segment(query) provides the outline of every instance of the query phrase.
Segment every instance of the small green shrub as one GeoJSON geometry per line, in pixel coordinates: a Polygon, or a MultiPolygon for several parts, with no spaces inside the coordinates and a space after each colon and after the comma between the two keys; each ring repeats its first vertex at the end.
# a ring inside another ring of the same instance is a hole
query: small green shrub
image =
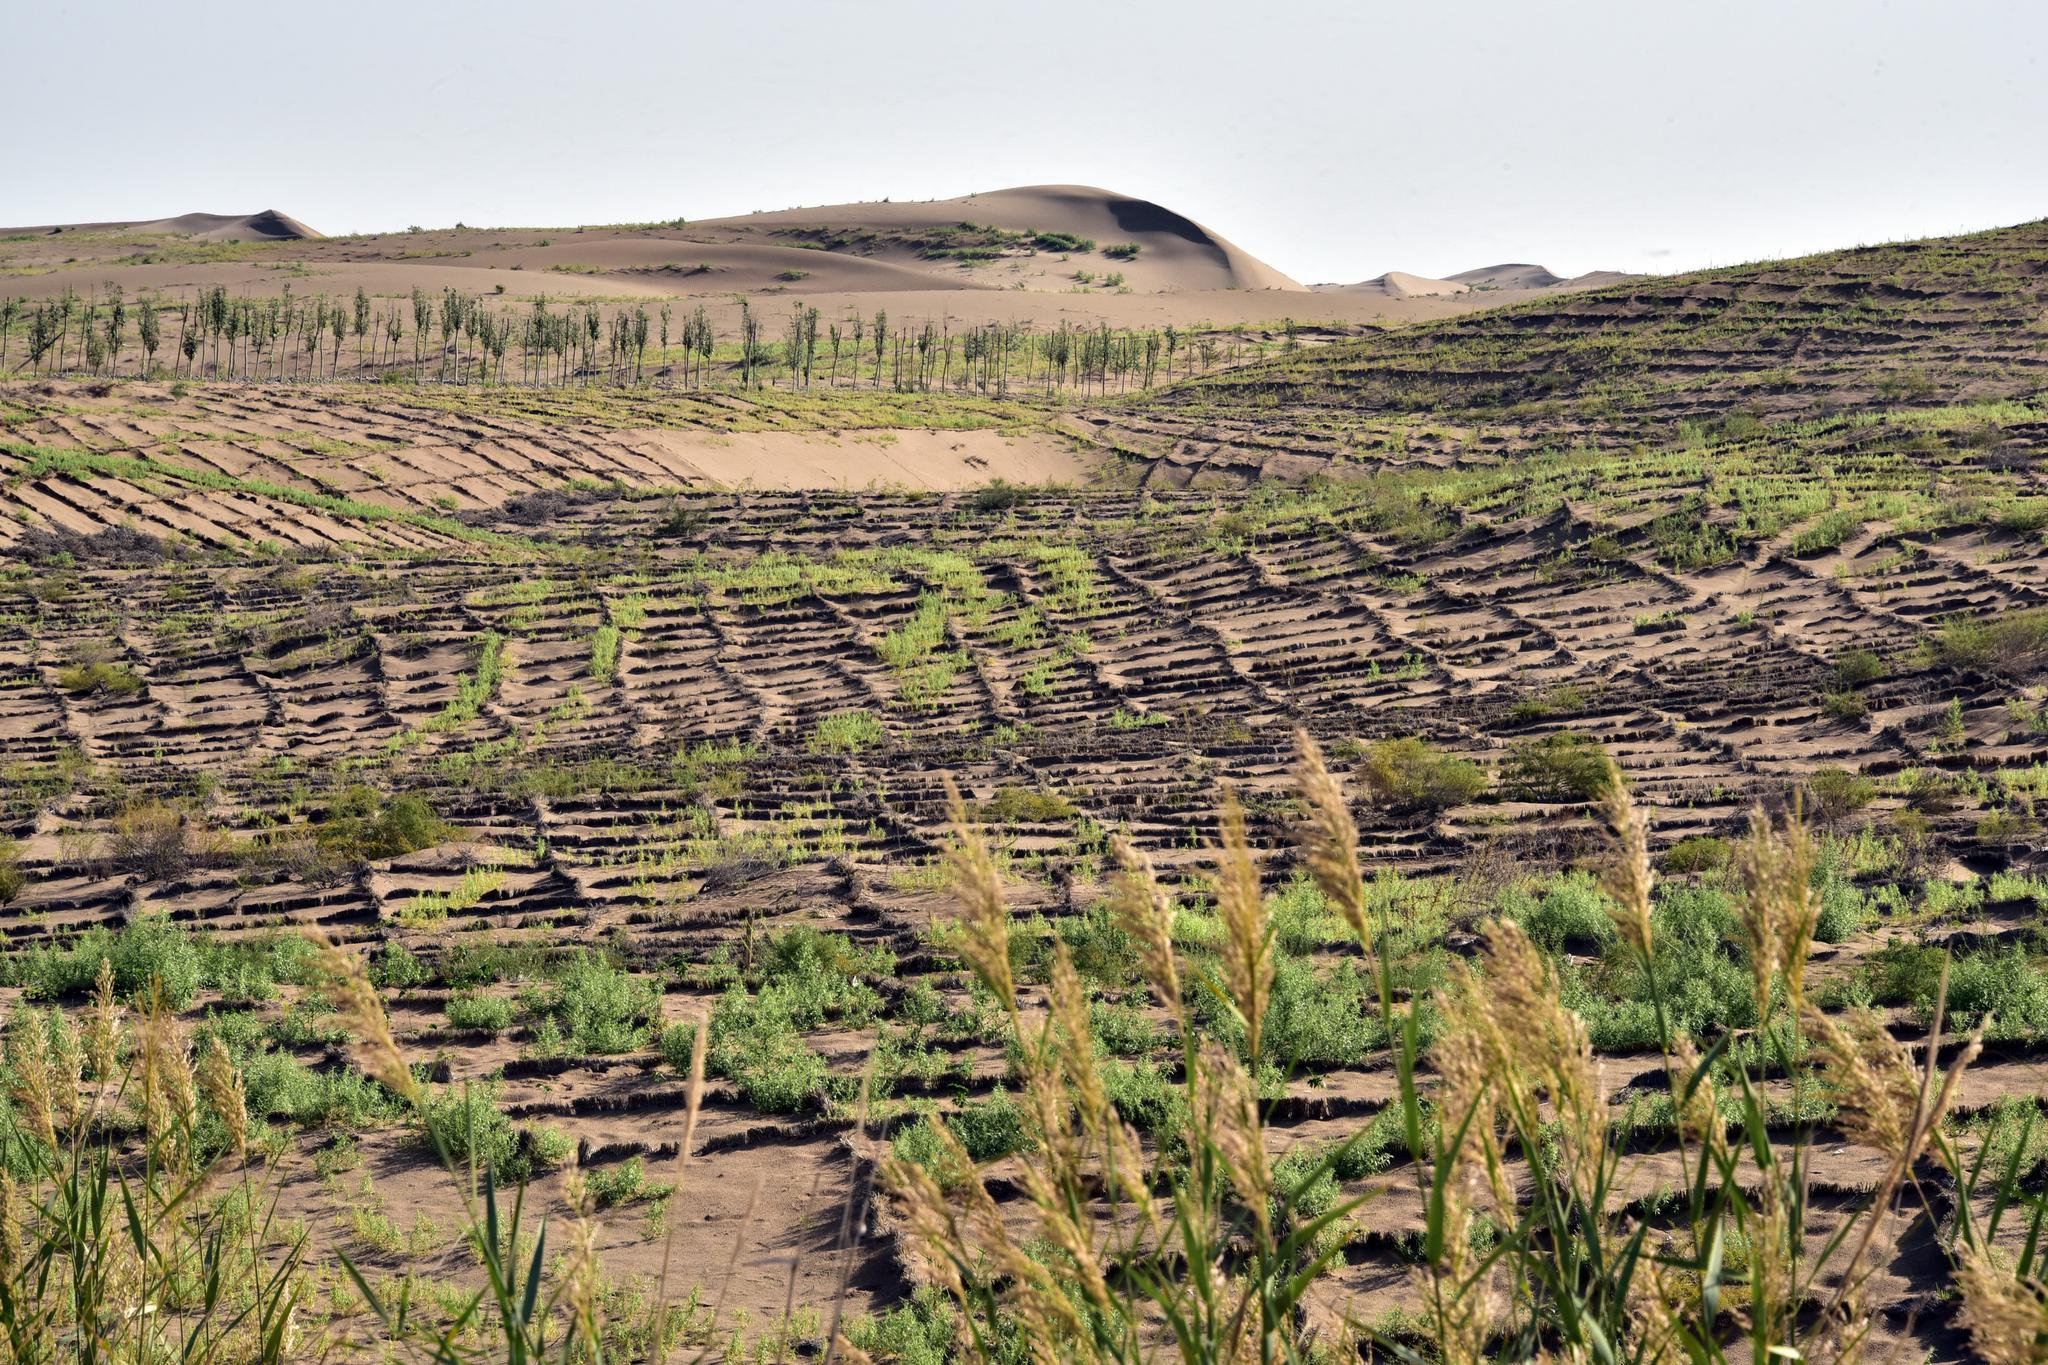
{"type": "Polygon", "coordinates": [[[1730,862],[1730,851],[1727,841],[1716,836],[1694,835],[1680,840],[1665,852],[1660,862],[1661,869],[1668,874],[1682,876],[1721,871],[1730,862]]]}
{"type": "Polygon", "coordinates": [[[863,710],[840,713],[824,717],[817,724],[808,745],[813,753],[854,753],[872,748],[882,742],[885,732],[879,719],[871,713],[863,710]]]}
{"type": "Polygon", "coordinates": [[[968,505],[978,512],[989,513],[1009,510],[1029,502],[1030,494],[1028,489],[1012,484],[1001,478],[997,478],[987,485],[975,491],[968,499],[968,505]]]}
{"type": "Polygon", "coordinates": [[[1855,723],[1867,717],[1869,709],[1868,704],[1861,694],[1852,689],[1829,690],[1822,694],[1821,709],[1824,714],[1833,719],[1847,723],[1855,723]]]}
{"type": "Polygon", "coordinates": [[[1537,945],[1553,953],[1572,947],[1600,949],[1613,942],[1615,933],[1610,912],[1611,901],[1588,873],[1572,872],[1555,879],[1539,896],[1524,888],[1513,888],[1502,896],[1498,909],[1506,917],[1517,921],[1537,945]]]}
{"type": "Polygon", "coordinates": [[[1360,774],[1376,800],[1396,808],[1439,810],[1469,802],[1484,792],[1487,786],[1486,774],[1476,763],[1446,754],[1417,736],[1376,741],[1366,747],[1360,774]]]}
{"type": "Polygon", "coordinates": [[[1012,786],[1000,789],[991,799],[978,805],[978,816],[982,821],[999,825],[1056,823],[1070,818],[1076,813],[1073,804],[1057,794],[1036,789],[1012,786]]]}
{"type": "Polygon", "coordinates": [[[68,665],[58,670],[56,680],[60,688],[76,696],[94,695],[127,696],[142,690],[143,683],[139,676],[126,666],[100,661],[68,665]]]}
{"type": "Polygon", "coordinates": [[[647,1046],[653,1022],[659,1011],[659,991],[652,982],[617,968],[599,954],[579,953],[564,966],[559,975],[531,1000],[530,1007],[536,1016],[553,1022],[572,1049],[581,1054],[615,1054],[635,1051],[647,1046]]]}
{"type": "Polygon", "coordinates": [[[1834,665],[1837,683],[1844,688],[1861,688],[1886,676],[1887,667],[1879,656],[1868,649],[1853,648],[1837,654],[1834,665]]]}
{"type": "Polygon", "coordinates": [[[493,1171],[500,1182],[510,1184],[524,1179],[530,1168],[520,1151],[519,1135],[511,1121],[496,1104],[500,1086],[491,1081],[447,1088],[426,1100],[421,1110],[422,1136],[435,1149],[445,1153],[452,1163],[493,1171]]]}
{"type": "Polygon", "coordinates": [[[2037,666],[2048,659],[2048,606],[2014,610],[2004,610],[1982,616],[1953,615],[1943,621],[1931,646],[1938,661],[1957,668],[1989,668],[2005,671],[2020,671],[2037,666]]]}
{"type": "Polygon", "coordinates": [[[449,998],[444,1007],[444,1014],[450,1026],[457,1030],[501,1033],[512,1025],[513,1003],[505,997],[468,992],[459,992],[449,998]]]}
{"type": "Polygon", "coordinates": [[[422,984],[429,979],[429,972],[417,956],[401,942],[394,939],[386,942],[372,959],[369,970],[372,983],[384,989],[403,990],[422,984]]]}
{"type": "Polygon", "coordinates": [[[21,843],[9,836],[0,835],[0,905],[7,905],[18,899],[27,886],[28,878],[21,866],[21,843]]]}
{"type": "Polygon", "coordinates": [[[20,959],[14,971],[31,998],[49,1000],[85,995],[92,989],[103,961],[111,963],[116,991],[131,998],[161,986],[164,1002],[174,1010],[188,1007],[200,986],[202,974],[199,948],[187,931],[158,916],[136,921],[115,932],[99,925],[84,931],[64,946],[33,948],[20,959]]]}
{"type": "Polygon", "coordinates": [[[1828,767],[1816,771],[1807,780],[1806,787],[1812,798],[1816,815],[1825,822],[1833,823],[1869,805],[1876,795],[1877,787],[1874,779],[1837,767],[1828,767]]]}
{"type": "Polygon", "coordinates": [[[668,1024],[660,1032],[656,1041],[656,1046],[665,1064],[680,1073],[687,1075],[690,1069],[697,1029],[695,1024],[684,1022],[668,1024]]]}
{"type": "Polygon", "coordinates": [[[1521,799],[1539,801],[1586,801],[1598,798],[1608,785],[1611,759],[1601,743],[1573,733],[1561,731],[1542,738],[1524,741],[1514,746],[1502,768],[1502,786],[1521,799]]]}
{"type": "Polygon", "coordinates": [[[527,1129],[527,1153],[535,1167],[546,1170],[559,1168],[567,1163],[578,1151],[578,1142],[566,1129],[544,1125],[527,1129]]]}
{"type": "Polygon", "coordinates": [[[1579,685],[1566,683],[1553,686],[1535,694],[1518,699],[1510,708],[1510,718],[1518,722],[1533,721],[1580,713],[1589,705],[1589,697],[1579,685]]]}
{"type": "Polygon", "coordinates": [[[782,994],[771,989],[753,997],[736,984],[718,1002],[712,1013],[706,1063],[712,1072],[731,1080],[749,1104],[765,1113],[791,1113],[810,1107],[821,1097],[828,1074],[824,1059],[805,1043],[782,994]]]}

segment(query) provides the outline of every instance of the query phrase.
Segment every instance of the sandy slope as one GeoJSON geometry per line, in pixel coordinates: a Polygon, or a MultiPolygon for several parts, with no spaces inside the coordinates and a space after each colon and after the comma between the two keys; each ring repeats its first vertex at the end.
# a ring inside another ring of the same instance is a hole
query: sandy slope
{"type": "Polygon", "coordinates": [[[799,299],[833,320],[885,310],[898,322],[968,326],[995,321],[1118,327],[1277,325],[1282,320],[1385,325],[1438,318],[1535,296],[1512,278],[1432,281],[1396,272],[1361,285],[1308,289],[1198,222],[1155,202],[1096,187],[1045,184],[929,201],[882,201],[780,210],[667,225],[470,229],[327,237],[277,211],[0,230],[0,277],[0,295],[40,300],[117,288],[181,298],[218,286],[240,294],[273,295],[288,281],[298,295],[402,297],[414,289],[502,298],[511,307],[539,297],[704,306],[723,331],[736,325],[741,295],[772,317],[799,299]],[[1090,251],[1023,237],[1058,233],[1093,243],[1090,251]],[[1136,255],[1109,256],[1108,247],[1135,244],[1136,255]]]}
{"type": "Polygon", "coordinates": [[[1160,204],[1092,186],[1050,185],[1009,189],[939,201],[870,203],[793,209],[704,222],[697,227],[741,231],[824,225],[853,224],[913,230],[947,227],[969,221],[1016,231],[1063,232],[1096,240],[1099,246],[1135,241],[1143,249],[1130,263],[1109,262],[1104,268],[1125,274],[1134,289],[1300,289],[1299,284],[1214,232],[1160,204]]]}
{"type": "Polygon", "coordinates": [[[993,431],[903,431],[878,434],[834,436],[781,432],[714,434],[698,431],[660,428],[619,432],[617,441],[632,451],[654,457],[689,487],[774,489],[919,489],[951,491],[985,485],[998,477],[1017,484],[1080,483],[1094,468],[1067,444],[1043,434],[1008,437],[993,431]]]}

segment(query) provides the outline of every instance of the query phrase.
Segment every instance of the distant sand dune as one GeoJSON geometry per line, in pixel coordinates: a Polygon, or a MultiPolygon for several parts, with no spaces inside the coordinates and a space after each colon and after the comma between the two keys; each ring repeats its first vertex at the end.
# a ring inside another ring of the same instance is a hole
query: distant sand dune
{"type": "MultiPolygon", "coordinates": [[[[1321,295],[1365,295],[1394,299],[1461,296],[1471,294],[1511,294],[1520,296],[1588,290],[1628,281],[1638,277],[1618,271],[1595,271],[1574,277],[1561,277],[1542,266],[1528,263],[1506,263],[1459,272],[1437,279],[1395,270],[1357,284],[1318,284],[1311,289],[1321,295]]],[[[1491,297],[1482,306],[1508,301],[1491,297]]]]}
{"type": "Polygon", "coordinates": [[[6,228],[0,228],[0,235],[53,234],[76,232],[122,232],[142,234],[173,234],[206,241],[251,241],[320,240],[324,235],[295,219],[271,208],[253,214],[229,215],[194,213],[168,218],[6,228]]]}
{"type": "Polygon", "coordinates": [[[1099,187],[1050,183],[935,200],[857,202],[643,225],[469,228],[328,236],[275,209],[240,215],[194,213],[146,220],[0,229],[0,295],[37,301],[112,288],[177,298],[215,287],[255,295],[277,293],[280,269],[289,269],[307,295],[402,297],[415,290],[527,300],[675,301],[687,310],[702,306],[722,331],[734,327],[744,297],[756,311],[780,315],[798,299],[835,319],[886,311],[896,319],[960,327],[995,322],[1150,328],[1327,323],[1343,326],[1394,325],[1509,304],[1557,290],[1589,288],[1627,278],[1607,273],[1566,281],[1534,264],[1499,265],[1438,279],[1397,271],[1354,285],[1318,286],[1313,292],[1203,224],[1154,200],[1099,187]],[[213,253],[190,244],[258,243],[261,253],[213,253]],[[159,234],[165,247],[140,249],[131,238],[159,234]]]}

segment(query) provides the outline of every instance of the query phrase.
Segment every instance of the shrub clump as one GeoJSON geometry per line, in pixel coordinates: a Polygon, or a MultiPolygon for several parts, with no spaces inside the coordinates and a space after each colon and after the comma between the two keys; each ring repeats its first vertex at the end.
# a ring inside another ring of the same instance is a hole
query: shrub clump
{"type": "Polygon", "coordinates": [[[1952,615],[1943,621],[1931,645],[1935,658],[1955,668],[1986,668],[2010,672],[2027,670],[2048,661],[2048,608],[2039,607],[2020,610],[2006,610],[1983,616],[1952,615]]]}
{"type": "Polygon", "coordinates": [[[1379,740],[1366,747],[1360,772],[1376,800],[1395,808],[1440,810],[1471,801],[1487,790],[1487,777],[1477,763],[1444,753],[1428,742],[1416,737],[1379,740]]]}
{"type": "Polygon", "coordinates": [[[636,1051],[647,1046],[659,1008],[659,990],[652,982],[616,967],[599,954],[581,953],[571,959],[558,977],[529,998],[529,1008],[540,1021],[541,1047],[551,1051],[564,1045],[578,1054],[615,1054],[636,1051]]]}
{"type": "Polygon", "coordinates": [[[92,989],[103,961],[111,965],[116,992],[132,997],[160,986],[166,1006],[180,1010],[188,1007],[202,982],[201,951],[188,932],[160,916],[141,919],[115,931],[99,925],[84,931],[66,945],[33,948],[16,963],[14,976],[32,998],[50,1000],[84,995],[92,989]]]}
{"type": "Polygon", "coordinates": [[[1539,739],[1528,740],[1514,746],[1502,768],[1502,785],[1516,796],[1526,800],[1559,802],[1596,800],[1607,788],[1612,762],[1603,744],[1572,732],[1561,731],[1539,739]]]}
{"type": "Polygon", "coordinates": [[[511,1026],[513,1014],[512,1002],[504,997],[470,992],[459,992],[449,998],[444,1007],[444,1013],[451,1028],[466,1031],[500,1033],[511,1026]]]}

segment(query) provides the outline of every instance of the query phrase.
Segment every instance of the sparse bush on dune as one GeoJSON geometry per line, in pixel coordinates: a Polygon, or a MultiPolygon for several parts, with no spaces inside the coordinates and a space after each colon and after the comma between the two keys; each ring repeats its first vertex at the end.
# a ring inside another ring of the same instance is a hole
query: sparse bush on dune
{"type": "Polygon", "coordinates": [[[1594,740],[1565,730],[1538,739],[1526,740],[1513,746],[1500,771],[1503,790],[1519,799],[1558,802],[1595,800],[1602,794],[1614,770],[1603,745],[1594,740]]]}
{"type": "Polygon", "coordinates": [[[188,932],[161,918],[139,920],[116,931],[97,926],[81,932],[63,947],[35,947],[14,962],[13,975],[36,999],[53,1000],[82,996],[92,989],[104,962],[111,971],[114,988],[125,998],[159,988],[167,1005],[180,1010],[190,1003],[202,982],[201,951],[188,932]]]}
{"type": "Polygon", "coordinates": [[[1874,779],[1839,768],[1830,767],[1817,770],[1807,779],[1806,788],[1812,799],[1812,810],[1825,823],[1834,824],[1869,805],[1875,799],[1877,788],[1874,779]]]}
{"type": "Polygon", "coordinates": [[[21,896],[28,884],[28,877],[21,865],[22,851],[19,841],[10,836],[0,835],[0,906],[11,904],[21,896]]]}
{"type": "MultiPolygon", "coordinates": [[[[550,984],[528,995],[527,1008],[558,1043],[575,1054],[614,1054],[639,1050],[647,1044],[652,1023],[659,1013],[659,995],[654,983],[618,968],[599,955],[585,952],[573,956],[550,984]]],[[[474,998],[476,1011],[490,1011],[489,997],[474,998]]]]}
{"type": "Polygon", "coordinates": [[[1936,660],[1956,668],[1984,668],[2015,672],[2031,670],[2048,660],[2048,607],[2002,610],[1983,616],[1957,615],[1945,619],[1929,645],[1936,660]]]}
{"type": "Polygon", "coordinates": [[[1436,810],[1469,802],[1485,791],[1488,780],[1478,764],[1443,753],[1424,739],[1409,737],[1376,741],[1366,747],[1360,774],[1375,798],[1392,807],[1436,810]]]}

